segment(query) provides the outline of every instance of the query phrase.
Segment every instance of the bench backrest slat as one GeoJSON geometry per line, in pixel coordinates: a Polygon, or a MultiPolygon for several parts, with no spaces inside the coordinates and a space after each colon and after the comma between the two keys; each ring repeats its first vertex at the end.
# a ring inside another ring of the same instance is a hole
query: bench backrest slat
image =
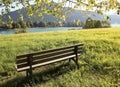
{"type": "MultiPolygon", "coordinates": [[[[44,53],[37,55],[33,55],[34,59],[35,60],[45,58],[49,56],[49,57],[52,56],[57,55],[68,52],[72,52],[70,51],[74,52],[74,48],[71,48],[62,50],[52,51],[48,53],[44,53]]],[[[27,60],[25,56],[24,58],[19,59],[21,58],[17,59],[16,63],[20,63],[27,62],[27,60]]]]}
{"type": "Polygon", "coordinates": [[[77,46],[81,46],[79,47],[83,46],[83,44],[79,44],[77,45],[76,45],[64,47],[59,48],[55,49],[46,50],[38,52],[31,53],[20,55],[19,55],[16,57],[17,59],[25,57],[31,55],[29,54],[34,55],[46,53],[53,51],[62,50],[71,48],[77,46]]]}
{"type": "Polygon", "coordinates": [[[72,52],[68,52],[70,53],[65,53],[63,54],[50,57],[49,57],[35,61],[33,61],[33,65],[36,64],[43,63],[44,62],[51,61],[57,59],[58,59],[69,56],[74,55],[74,53],[72,52]]]}
{"type": "MultiPolygon", "coordinates": [[[[36,64],[49,61],[56,59],[58,59],[62,57],[71,56],[69,55],[74,55],[74,51],[72,50],[70,51],[64,52],[64,51],[60,54],[49,55],[51,56],[47,55],[39,56],[33,57],[33,63],[31,64],[36,64]]],[[[28,65],[27,64],[28,59],[26,57],[25,62],[23,62],[19,63],[18,68],[24,67],[28,65]]]]}
{"type": "MultiPolygon", "coordinates": [[[[63,57],[74,55],[74,53],[72,52],[67,52],[69,53],[65,53],[58,55],[50,56],[49,58],[49,56],[45,58],[44,56],[44,59],[41,59],[35,60],[33,58],[32,65],[41,63],[54,60],[57,59],[59,59],[63,57]]],[[[20,64],[19,63],[18,68],[25,67],[27,66],[27,61],[26,63],[20,64]]],[[[39,58],[39,57],[38,56],[38,58],[39,58]]]]}

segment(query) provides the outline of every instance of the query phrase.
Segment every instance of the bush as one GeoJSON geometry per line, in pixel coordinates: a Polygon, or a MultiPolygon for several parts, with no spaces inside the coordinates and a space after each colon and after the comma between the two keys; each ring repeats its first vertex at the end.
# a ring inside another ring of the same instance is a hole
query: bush
{"type": "Polygon", "coordinates": [[[15,34],[23,33],[27,33],[27,29],[16,29],[15,32],[15,34]]]}

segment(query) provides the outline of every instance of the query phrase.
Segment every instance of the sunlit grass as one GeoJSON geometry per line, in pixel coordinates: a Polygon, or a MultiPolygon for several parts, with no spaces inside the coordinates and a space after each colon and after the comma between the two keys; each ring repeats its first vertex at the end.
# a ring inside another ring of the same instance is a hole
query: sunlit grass
{"type": "MultiPolygon", "coordinates": [[[[83,55],[79,58],[79,61],[80,65],[84,64],[78,69],[71,69],[67,67],[63,67],[59,70],[55,71],[57,73],[50,74],[46,74],[49,76],[43,76],[44,79],[49,79],[49,80],[45,82],[41,82],[41,80],[36,83],[33,82],[33,86],[42,87],[112,87],[119,86],[120,84],[120,28],[109,28],[105,29],[94,29],[76,30],[60,31],[52,32],[32,33],[19,34],[11,35],[0,35],[0,83],[4,83],[7,84],[8,78],[11,79],[12,83],[10,87],[17,86],[18,86],[18,82],[20,84],[19,78],[17,81],[12,80],[19,77],[19,75],[25,76],[25,73],[17,73],[14,67],[16,55],[26,53],[44,50],[54,48],[71,45],[79,43],[84,43],[83,55]],[[60,76],[56,77],[51,77],[53,76],[51,75],[56,76],[55,74],[60,72],[62,73],[60,76]],[[65,73],[62,72],[67,72],[65,73]]],[[[30,84],[25,83],[23,83],[19,86],[27,86],[30,84]]],[[[74,68],[74,63],[71,63],[72,67],[74,68]]],[[[56,66],[50,66],[50,68],[48,69],[50,69],[56,66]]],[[[64,64],[62,63],[58,63],[59,65],[64,64]]],[[[35,72],[37,72],[36,69],[35,72]]],[[[43,66],[42,69],[44,68],[43,66]]]]}

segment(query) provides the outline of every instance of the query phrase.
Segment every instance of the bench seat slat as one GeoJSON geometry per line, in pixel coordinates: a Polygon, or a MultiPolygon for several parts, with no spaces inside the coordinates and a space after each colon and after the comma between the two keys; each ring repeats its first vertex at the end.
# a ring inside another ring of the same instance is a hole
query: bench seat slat
{"type": "MultiPolygon", "coordinates": [[[[77,55],[73,55],[65,57],[59,59],[46,62],[38,64],[32,66],[32,68],[34,68],[46,65],[60,61],[65,60],[71,58],[73,58],[77,55]]],[[[27,67],[19,68],[16,70],[19,72],[26,70],[30,68],[28,65],[27,67]]],[[[78,55],[80,55],[79,53],[78,55]]]]}

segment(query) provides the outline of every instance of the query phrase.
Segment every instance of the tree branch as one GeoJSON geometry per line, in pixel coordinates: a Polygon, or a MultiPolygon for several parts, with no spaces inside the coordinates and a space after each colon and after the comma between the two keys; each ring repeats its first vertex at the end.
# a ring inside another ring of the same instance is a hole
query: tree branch
{"type": "Polygon", "coordinates": [[[89,5],[85,3],[80,1],[81,2],[75,2],[71,0],[66,0],[66,1],[79,5],[80,3],[85,5],[87,6],[89,5]]]}

